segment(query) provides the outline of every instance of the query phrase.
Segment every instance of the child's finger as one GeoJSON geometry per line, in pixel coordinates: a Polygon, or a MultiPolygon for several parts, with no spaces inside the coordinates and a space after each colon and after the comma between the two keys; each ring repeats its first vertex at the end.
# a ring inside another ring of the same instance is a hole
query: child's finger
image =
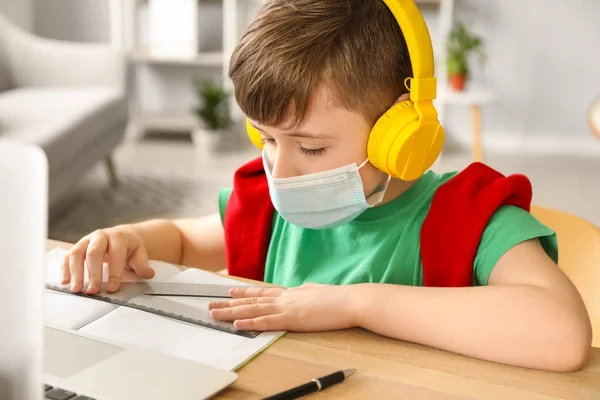
{"type": "Polygon", "coordinates": [[[275,302],[275,298],[271,297],[262,297],[258,298],[243,298],[225,301],[216,301],[210,302],[208,306],[209,310],[215,309],[219,309],[238,306],[244,305],[259,304],[266,304],[275,302]]]}
{"type": "Polygon", "coordinates": [[[63,263],[61,269],[61,283],[64,285],[70,283],[71,279],[71,275],[70,271],[69,262],[70,257],[68,253],[67,253],[63,259],[63,263]]]}
{"type": "Polygon", "coordinates": [[[77,243],[69,252],[69,266],[71,278],[71,290],[74,292],[79,292],[83,289],[84,275],[84,267],[85,255],[86,249],[90,241],[86,239],[77,243]]]}
{"type": "Polygon", "coordinates": [[[234,321],[234,327],[239,330],[252,331],[265,331],[282,330],[286,330],[283,324],[284,320],[281,315],[267,315],[252,319],[238,320],[234,321]]]}
{"type": "Polygon", "coordinates": [[[87,293],[92,294],[98,293],[103,279],[103,260],[108,248],[108,237],[102,233],[98,233],[93,235],[86,252],[86,262],[88,270],[89,280],[89,284],[87,289],[87,293]]]}
{"type": "Polygon", "coordinates": [[[108,271],[107,292],[115,292],[119,290],[123,273],[125,266],[127,254],[127,249],[124,244],[115,240],[111,240],[108,256],[108,271]]]}
{"type": "Polygon", "coordinates": [[[254,304],[250,305],[244,305],[220,309],[214,309],[210,311],[210,314],[213,319],[223,321],[234,321],[240,319],[250,319],[273,314],[277,314],[281,311],[279,305],[275,304],[254,304]]]}
{"type": "Polygon", "coordinates": [[[277,297],[283,294],[286,289],[278,288],[268,288],[264,287],[262,288],[233,288],[229,290],[229,295],[234,298],[260,297],[277,297]]]}
{"type": "Polygon", "coordinates": [[[142,279],[150,279],[155,276],[155,272],[149,265],[148,255],[146,249],[141,246],[134,250],[134,251],[130,258],[129,263],[130,268],[135,271],[137,276],[142,279]]]}

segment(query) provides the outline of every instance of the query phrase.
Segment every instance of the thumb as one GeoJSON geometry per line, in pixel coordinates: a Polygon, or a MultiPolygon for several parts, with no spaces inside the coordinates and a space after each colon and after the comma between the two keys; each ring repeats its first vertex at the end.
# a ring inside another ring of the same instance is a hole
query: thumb
{"type": "Polygon", "coordinates": [[[132,254],[129,259],[128,263],[130,268],[134,271],[139,278],[144,279],[150,279],[154,277],[155,271],[149,266],[148,255],[144,247],[138,247],[132,254]]]}

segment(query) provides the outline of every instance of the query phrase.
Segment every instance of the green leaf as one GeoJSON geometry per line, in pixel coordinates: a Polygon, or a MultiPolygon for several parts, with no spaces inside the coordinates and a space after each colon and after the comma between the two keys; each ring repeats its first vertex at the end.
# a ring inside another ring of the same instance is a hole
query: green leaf
{"type": "Polygon", "coordinates": [[[200,103],[194,110],[195,114],[204,124],[210,130],[226,129],[231,125],[231,121],[228,103],[230,95],[220,86],[209,80],[204,80],[200,82],[195,82],[196,93],[200,103]]]}
{"type": "Polygon", "coordinates": [[[463,22],[458,22],[450,33],[446,42],[447,60],[447,71],[449,75],[458,74],[468,75],[470,69],[468,61],[471,54],[478,54],[479,61],[483,63],[486,58],[483,48],[483,43],[482,39],[471,32],[463,22]]]}

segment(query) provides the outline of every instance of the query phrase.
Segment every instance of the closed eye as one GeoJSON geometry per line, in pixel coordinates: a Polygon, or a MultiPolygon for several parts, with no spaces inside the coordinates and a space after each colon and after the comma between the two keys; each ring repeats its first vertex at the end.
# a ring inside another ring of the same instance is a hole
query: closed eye
{"type": "MultiPolygon", "coordinates": [[[[299,151],[303,154],[311,156],[318,156],[322,155],[326,152],[326,148],[313,149],[305,148],[301,146],[300,145],[299,151]]],[[[274,145],[276,144],[276,140],[271,138],[262,138],[261,143],[263,145],[274,145]]]]}
{"type": "Polygon", "coordinates": [[[317,156],[322,155],[324,154],[326,150],[325,148],[315,149],[309,149],[302,147],[300,147],[300,152],[307,155],[313,156],[317,156]]]}

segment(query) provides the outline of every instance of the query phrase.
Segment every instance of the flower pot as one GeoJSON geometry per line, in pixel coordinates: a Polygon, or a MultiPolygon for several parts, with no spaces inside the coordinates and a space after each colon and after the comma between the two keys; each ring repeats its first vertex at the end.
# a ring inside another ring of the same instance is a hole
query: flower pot
{"type": "Polygon", "coordinates": [[[199,170],[203,170],[208,167],[209,167],[218,150],[221,139],[224,132],[217,130],[211,130],[203,128],[197,128],[192,131],[191,137],[194,148],[194,163],[199,170]]]}
{"type": "Polygon", "coordinates": [[[203,128],[198,128],[193,130],[191,137],[193,143],[196,148],[212,152],[218,145],[219,141],[224,133],[223,131],[219,130],[211,130],[203,128]]]}
{"type": "Polygon", "coordinates": [[[459,74],[455,74],[450,76],[450,86],[452,90],[457,92],[461,92],[464,90],[466,81],[466,76],[464,75],[459,74]]]}

